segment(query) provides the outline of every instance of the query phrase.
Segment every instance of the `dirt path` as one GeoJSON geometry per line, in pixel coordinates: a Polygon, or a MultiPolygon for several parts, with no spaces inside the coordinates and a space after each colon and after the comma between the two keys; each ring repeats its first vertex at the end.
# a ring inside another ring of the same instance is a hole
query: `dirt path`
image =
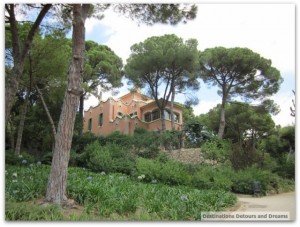
{"type": "Polygon", "coordinates": [[[237,195],[239,203],[239,206],[236,211],[251,211],[249,212],[256,211],[286,211],[290,212],[290,218],[291,220],[295,220],[296,216],[296,199],[295,192],[288,192],[290,193],[285,193],[268,196],[262,197],[254,197],[247,195],[237,195]]]}

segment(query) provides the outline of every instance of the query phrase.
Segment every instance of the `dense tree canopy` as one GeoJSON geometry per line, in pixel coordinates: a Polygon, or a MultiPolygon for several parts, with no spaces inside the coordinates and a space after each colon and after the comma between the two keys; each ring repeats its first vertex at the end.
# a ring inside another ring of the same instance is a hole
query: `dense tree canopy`
{"type": "Polygon", "coordinates": [[[219,87],[219,93],[222,98],[222,103],[218,135],[221,139],[224,133],[225,125],[225,106],[228,101],[236,96],[243,97],[246,99],[255,99],[267,97],[277,92],[279,89],[282,79],[278,70],[272,66],[271,60],[265,59],[258,54],[246,48],[231,48],[218,47],[214,48],[205,49],[200,55],[200,74],[205,83],[219,87]]]}
{"type": "Polygon", "coordinates": [[[188,86],[196,88],[198,84],[196,77],[195,71],[197,64],[197,41],[193,39],[188,40],[184,42],[182,39],[174,35],[166,35],[159,37],[151,37],[140,43],[136,44],[131,47],[132,54],[131,54],[127,64],[125,67],[126,75],[133,83],[139,87],[148,87],[151,95],[155,100],[161,112],[162,124],[162,130],[165,130],[164,113],[165,108],[172,94],[171,104],[174,103],[175,92],[184,90],[188,86]],[[162,95],[158,92],[161,87],[162,89],[162,95]],[[160,101],[160,95],[162,98],[160,101]]]}

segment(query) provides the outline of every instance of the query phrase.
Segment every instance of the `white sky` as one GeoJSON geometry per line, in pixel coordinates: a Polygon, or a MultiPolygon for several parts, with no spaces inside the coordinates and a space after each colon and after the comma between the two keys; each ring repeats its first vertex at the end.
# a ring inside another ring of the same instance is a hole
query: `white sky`
{"type": "MultiPolygon", "coordinates": [[[[294,120],[290,115],[289,107],[291,106],[293,95],[292,91],[295,87],[295,4],[199,4],[197,18],[185,24],[180,24],[176,26],[163,25],[159,24],[152,26],[140,25],[128,18],[119,15],[111,11],[107,11],[103,20],[89,19],[86,23],[86,39],[95,41],[101,44],[107,45],[114,50],[115,53],[123,59],[124,65],[130,54],[130,48],[133,44],[144,41],[147,37],[169,34],[175,34],[183,39],[196,38],[199,44],[197,49],[202,50],[209,48],[218,46],[231,47],[247,47],[264,57],[272,60],[273,66],[280,70],[281,74],[285,81],[280,91],[273,98],[282,109],[281,113],[274,118],[275,123],[283,125],[293,124],[294,120]]],[[[215,88],[208,89],[206,85],[202,83],[199,91],[197,94],[201,102],[194,109],[195,114],[205,113],[220,102],[220,98],[217,94],[215,88]]],[[[85,109],[97,104],[97,99],[92,97],[85,103],[85,109]]],[[[125,85],[120,91],[119,96],[128,92],[125,85]]],[[[177,101],[184,102],[183,97],[178,96],[177,101]]],[[[106,99],[110,94],[103,94],[106,99]]]]}

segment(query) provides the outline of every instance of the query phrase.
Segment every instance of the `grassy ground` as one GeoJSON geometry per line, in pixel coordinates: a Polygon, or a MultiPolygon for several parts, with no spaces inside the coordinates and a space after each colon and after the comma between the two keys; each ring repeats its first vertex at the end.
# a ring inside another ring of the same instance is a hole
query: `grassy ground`
{"type": "Polygon", "coordinates": [[[5,184],[5,197],[6,201],[5,214],[6,220],[68,220],[72,221],[77,220],[201,220],[201,211],[217,211],[226,209],[236,203],[236,196],[232,193],[219,190],[202,190],[180,186],[168,186],[157,182],[147,183],[143,182],[143,177],[136,179],[132,179],[125,175],[117,174],[94,173],[81,168],[69,168],[68,185],[68,196],[76,202],[68,208],[61,208],[57,206],[43,203],[42,198],[45,193],[48,175],[50,170],[49,166],[42,165],[20,166],[13,166],[7,165],[5,173],[6,177],[5,184]]]}

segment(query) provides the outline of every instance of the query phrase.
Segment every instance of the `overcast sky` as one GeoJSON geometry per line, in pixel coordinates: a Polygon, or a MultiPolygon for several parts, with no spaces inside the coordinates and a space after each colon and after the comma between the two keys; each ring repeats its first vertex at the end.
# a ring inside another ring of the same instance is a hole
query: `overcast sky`
{"type": "MultiPolygon", "coordinates": [[[[130,19],[126,18],[111,11],[106,11],[104,19],[100,21],[95,19],[89,19],[86,23],[86,39],[95,41],[101,44],[107,45],[119,56],[123,59],[123,64],[130,55],[130,48],[133,44],[144,41],[147,38],[153,36],[160,36],[166,34],[175,34],[183,39],[196,38],[199,44],[197,49],[202,50],[208,48],[220,46],[227,47],[246,47],[266,58],[272,60],[272,64],[280,71],[284,81],[279,92],[271,98],[281,107],[282,112],[273,118],[276,124],[286,125],[293,124],[294,120],[290,115],[289,109],[292,104],[293,93],[292,92],[295,88],[295,4],[199,4],[197,18],[185,24],[180,24],[176,26],[164,25],[155,25],[151,27],[142,24],[140,25],[130,19]]],[[[213,88],[209,89],[203,82],[197,95],[200,101],[198,105],[194,107],[194,114],[205,113],[222,101],[221,97],[217,95],[217,89],[213,88]]],[[[97,99],[92,97],[85,103],[85,109],[97,104],[97,99]]],[[[119,96],[129,92],[125,85],[120,91],[119,96]]],[[[184,98],[179,95],[177,101],[184,103],[184,98]]],[[[111,94],[105,94],[103,98],[107,98],[111,94]]]]}

